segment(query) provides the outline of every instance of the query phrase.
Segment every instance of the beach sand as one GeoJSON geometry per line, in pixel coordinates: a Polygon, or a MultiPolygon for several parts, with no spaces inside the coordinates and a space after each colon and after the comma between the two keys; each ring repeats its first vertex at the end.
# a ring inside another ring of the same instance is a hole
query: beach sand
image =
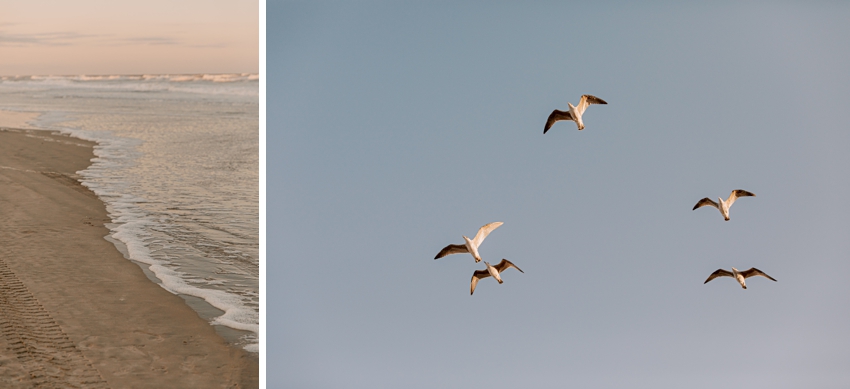
{"type": "MultiPolygon", "coordinates": [[[[9,129],[4,127],[0,129],[0,388],[248,388],[259,387],[258,356],[230,346],[179,297],[148,280],[138,265],[124,258],[114,245],[103,238],[109,233],[104,224],[110,222],[104,204],[90,191],[78,182],[76,172],[87,168],[93,156],[93,143],[46,131],[9,129]]],[[[0,116],[0,126],[10,123],[9,116],[0,116]]],[[[20,128],[29,119],[16,116],[20,128]]]]}

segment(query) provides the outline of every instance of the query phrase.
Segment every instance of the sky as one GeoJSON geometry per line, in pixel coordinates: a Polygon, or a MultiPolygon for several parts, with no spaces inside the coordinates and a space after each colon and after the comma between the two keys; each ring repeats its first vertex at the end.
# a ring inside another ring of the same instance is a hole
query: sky
{"type": "Polygon", "coordinates": [[[8,0],[3,2],[3,11],[0,15],[0,75],[61,75],[242,73],[257,73],[259,69],[259,2],[252,0],[152,0],[143,2],[99,0],[66,1],[58,0],[8,0]]]}
{"type": "Polygon", "coordinates": [[[615,2],[509,4],[505,2],[285,2],[267,4],[267,382],[269,388],[464,388],[473,387],[714,388],[841,388],[850,386],[850,284],[845,278],[850,270],[850,134],[846,115],[850,94],[850,5],[834,2],[801,5],[773,2],[635,5],[615,2]],[[491,264],[506,258],[524,270],[503,272],[503,285],[484,278],[470,297],[471,273],[485,268],[466,254],[432,259],[445,246],[473,236],[481,225],[504,221],[480,246],[481,256],[491,264]],[[557,122],[545,136],[542,129],[550,112],[576,103],[582,94],[596,95],[609,103],[587,108],[582,132],[571,122],[557,122]],[[728,222],[714,208],[691,209],[701,197],[725,198],[736,188],[757,194],[735,202],[728,222]],[[759,268],[778,281],[750,277],[745,291],[730,277],[703,283],[714,270],[759,268]]]}

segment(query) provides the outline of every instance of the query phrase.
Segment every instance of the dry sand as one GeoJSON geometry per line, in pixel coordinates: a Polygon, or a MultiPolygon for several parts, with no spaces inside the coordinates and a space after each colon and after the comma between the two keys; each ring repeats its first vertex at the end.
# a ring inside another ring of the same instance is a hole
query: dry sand
{"type": "Polygon", "coordinates": [[[109,233],[103,224],[109,221],[103,202],[77,181],[75,172],[85,169],[93,158],[92,143],[45,131],[0,129],[0,388],[250,388],[258,386],[259,369],[257,356],[230,346],[180,298],[148,280],[139,266],[124,258],[114,246],[103,238],[109,233]]]}

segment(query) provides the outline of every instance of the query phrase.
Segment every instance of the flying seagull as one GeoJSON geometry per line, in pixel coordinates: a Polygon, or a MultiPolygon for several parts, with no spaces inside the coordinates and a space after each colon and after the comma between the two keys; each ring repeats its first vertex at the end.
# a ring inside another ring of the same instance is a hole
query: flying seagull
{"type": "Polygon", "coordinates": [[[739,272],[736,268],[732,267],[732,272],[723,269],[719,269],[712,273],[704,283],[704,284],[718,277],[732,277],[736,279],[742,287],[743,289],[747,289],[745,279],[750,277],[757,276],[763,276],[773,281],[777,281],[776,280],[758,269],[754,268],[739,272]]]}
{"type": "Polygon", "coordinates": [[[470,294],[473,294],[478,282],[480,279],[492,276],[497,280],[499,284],[502,284],[503,282],[500,276],[500,273],[509,268],[514,268],[524,273],[521,269],[506,259],[502,259],[500,263],[495,266],[490,265],[487,261],[484,262],[488,269],[475,271],[471,279],[471,285],[470,294]]]}
{"type": "Polygon", "coordinates": [[[755,197],[755,194],[741,189],[737,189],[732,191],[728,199],[724,201],[724,200],[718,196],[719,204],[715,202],[707,197],[702,199],[694,206],[693,210],[708,205],[715,207],[721,212],[726,221],[730,221],[729,214],[729,209],[738,197],[752,196],[755,197]]]}
{"type": "Polygon", "coordinates": [[[435,260],[451,254],[466,253],[470,253],[474,258],[476,262],[480,262],[481,258],[478,251],[478,248],[489,233],[503,224],[503,222],[495,222],[484,225],[480,228],[474,238],[470,240],[467,236],[463,236],[466,244],[451,244],[442,249],[435,257],[435,260]]]}
{"type": "Polygon", "coordinates": [[[578,106],[574,106],[568,102],[569,110],[567,111],[554,110],[549,116],[544,129],[544,134],[550,129],[555,122],[562,120],[571,120],[575,121],[579,130],[583,130],[585,127],[582,119],[582,115],[590,104],[607,104],[607,102],[597,97],[590,95],[582,95],[578,106]]]}

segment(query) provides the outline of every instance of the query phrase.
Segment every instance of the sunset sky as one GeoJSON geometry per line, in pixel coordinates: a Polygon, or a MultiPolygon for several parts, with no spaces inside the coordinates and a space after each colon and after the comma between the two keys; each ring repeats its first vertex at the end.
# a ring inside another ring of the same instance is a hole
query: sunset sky
{"type": "Polygon", "coordinates": [[[259,3],[254,0],[189,0],[176,2],[163,0],[152,0],[144,3],[123,1],[87,0],[71,2],[51,0],[4,0],[0,21],[0,75],[130,74],[149,73],[255,73],[259,71],[259,3]]]}

